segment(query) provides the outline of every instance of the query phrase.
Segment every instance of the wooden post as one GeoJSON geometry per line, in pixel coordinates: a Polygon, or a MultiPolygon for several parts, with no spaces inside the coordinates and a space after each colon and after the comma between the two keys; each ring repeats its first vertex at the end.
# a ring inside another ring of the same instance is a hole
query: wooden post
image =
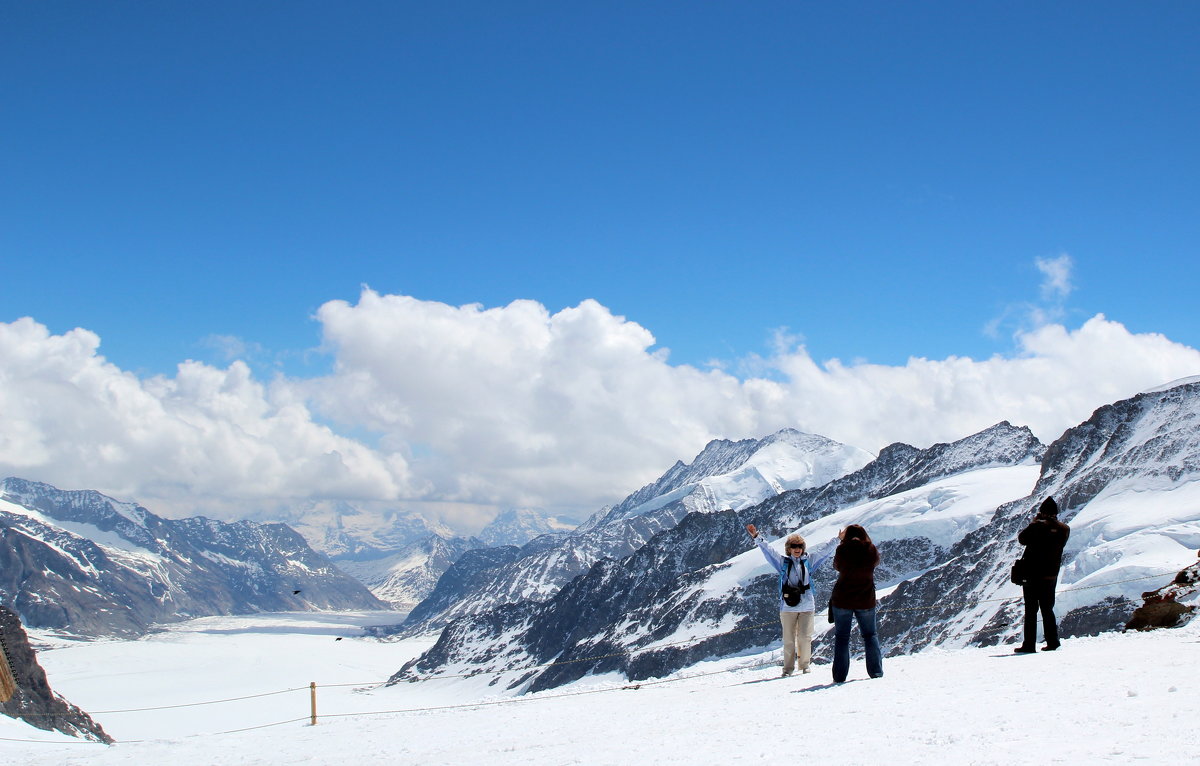
{"type": "Polygon", "coordinates": [[[317,686],[315,682],[311,682],[310,685],[311,709],[311,725],[313,726],[317,725],[317,686]]]}

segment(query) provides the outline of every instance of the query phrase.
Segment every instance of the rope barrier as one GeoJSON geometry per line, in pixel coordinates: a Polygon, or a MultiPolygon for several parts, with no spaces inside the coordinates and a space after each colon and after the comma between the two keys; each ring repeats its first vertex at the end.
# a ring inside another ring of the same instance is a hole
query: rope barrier
{"type": "Polygon", "coordinates": [[[103,715],[136,712],[143,712],[212,705],[278,695],[299,691],[308,690],[309,687],[296,687],[296,688],[280,690],[244,696],[201,702],[185,703],[174,705],[103,711],[96,711],[91,715],[103,715]]]}
{"type": "MultiPolygon", "coordinates": [[[[910,607],[902,607],[879,610],[879,614],[891,612],[916,611],[940,609],[946,606],[977,604],[1022,600],[1024,596],[1014,596],[1001,598],[983,599],[972,601],[945,602],[932,606],[910,607]]],[[[1177,572],[1163,572],[1131,578],[1124,580],[1093,585],[1062,589],[1057,591],[1057,595],[1072,592],[1111,586],[1125,583],[1177,574],[1177,572]]]]}
{"type": "Polygon", "coordinates": [[[534,702],[618,691],[638,690],[643,687],[660,685],[738,671],[754,670],[775,664],[773,660],[747,666],[709,671],[670,678],[635,682],[605,688],[584,690],[553,695],[544,695],[532,697],[516,697],[498,700],[470,703],[379,711],[371,711],[331,714],[322,714],[320,718],[339,718],[374,715],[381,715],[453,710],[488,707],[509,704],[534,702]]]}
{"type": "Polygon", "coordinates": [[[0,741],[24,743],[55,745],[95,745],[104,743],[87,740],[81,740],[54,742],[42,740],[23,739],[0,737],[0,741]]]}

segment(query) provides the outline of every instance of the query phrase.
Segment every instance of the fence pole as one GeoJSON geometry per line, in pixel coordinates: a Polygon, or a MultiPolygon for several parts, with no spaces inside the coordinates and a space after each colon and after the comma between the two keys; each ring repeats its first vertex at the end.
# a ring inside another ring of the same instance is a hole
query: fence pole
{"type": "Polygon", "coordinates": [[[311,725],[313,726],[317,725],[317,686],[315,682],[311,682],[310,685],[311,711],[311,725]]]}

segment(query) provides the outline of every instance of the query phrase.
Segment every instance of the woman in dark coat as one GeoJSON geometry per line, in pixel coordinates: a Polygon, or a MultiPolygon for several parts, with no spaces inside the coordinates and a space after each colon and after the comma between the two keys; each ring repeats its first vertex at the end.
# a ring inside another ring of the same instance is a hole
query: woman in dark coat
{"type": "Polygon", "coordinates": [[[877,633],[874,571],[880,561],[879,552],[862,526],[852,523],[839,533],[840,542],[834,555],[834,567],[839,574],[831,595],[831,612],[835,627],[833,678],[836,683],[844,682],[848,674],[850,657],[849,650],[852,621],[857,621],[864,646],[867,671],[871,679],[883,676],[882,652],[877,633]]]}

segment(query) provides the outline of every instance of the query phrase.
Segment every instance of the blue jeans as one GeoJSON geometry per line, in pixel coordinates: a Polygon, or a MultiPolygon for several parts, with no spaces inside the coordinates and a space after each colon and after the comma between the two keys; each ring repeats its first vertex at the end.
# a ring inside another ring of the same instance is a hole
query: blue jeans
{"type": "Polygon", "coordinates": [[[832,607],[835,627],[834,651],[832,672],[834,681],[838,683],[844,682],[848,674],[850,659],[849,649],[852,625],[852,618],[857,620],[864,646],[865,658],[868,674],[872,679],[883,675],[881,648],[876,629],[876,608],[855,610],[832,607]]]}

